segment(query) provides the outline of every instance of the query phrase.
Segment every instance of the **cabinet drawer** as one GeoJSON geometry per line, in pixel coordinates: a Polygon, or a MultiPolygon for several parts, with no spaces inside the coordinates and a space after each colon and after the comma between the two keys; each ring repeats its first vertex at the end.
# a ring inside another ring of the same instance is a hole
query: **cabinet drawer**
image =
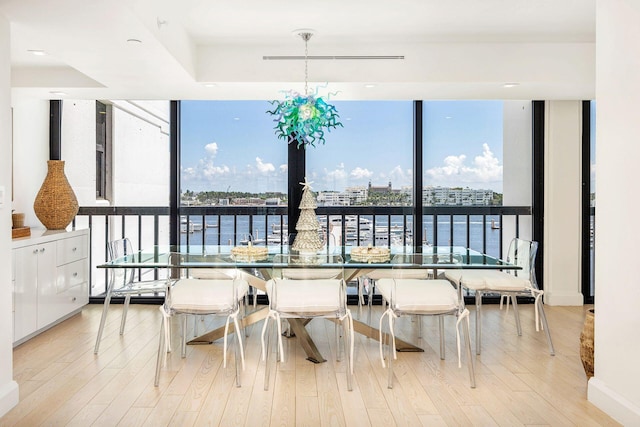
{"type": "Polygon", "coordinates": [[[56,292],[59,293],[63,292],[68,289],[87,281],[88,272],[87,259],[82,259],[77,261],[58,267],[58,271],[56,285],[56,292]]]}
{"type": "Polygon", "coordinates": [[[37,324],[37,328],[40,329],[51,325],[75,310],[82,307],[88,303],[88,283],[84,282],[76,286],[71,287],[55,295],[48,297],[46,304],[38,305],[37,324]]]}
{"type": "Polygon", "coordinates": [[[62,239],[57,242],[57,265],[62,265],[88,257],[87,256],[87,240],[86,236],[78,236],[66,239],[62,239]]]}

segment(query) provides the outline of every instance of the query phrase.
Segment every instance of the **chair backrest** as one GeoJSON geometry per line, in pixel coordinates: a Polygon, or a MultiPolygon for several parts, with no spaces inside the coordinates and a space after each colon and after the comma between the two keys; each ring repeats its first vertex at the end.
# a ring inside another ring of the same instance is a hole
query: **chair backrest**
{"type": "Polygon", "coordinates": [[[303,315],[326,315],[330,313],[343,313],[346,309],[346,287],[344,281],[344,269],[342,256],[333,254],[291,255],[276,255],[273,260],[272,279],[267,282],[267,292],[271,308],[280,312],[297,313],[303,315]]]}
{"type": "Polygon", "coordinates": [[[175,279],[167,282],[167,297],[168,305],[174,310],[185,312],[191,312],[206,311],[214,307],[213,311],[234,311],[238,306],[238,302],[246,293],[248,289],[248,284],[238,273],[237,268],[234,263],[227,268],[192,268],[193,265],[205,260],[201,254],[170,252],[167,259],[168,278],[175,279]],[[179,301],[176,301],[176,291],[179,295],[179,301]]]}
{"type": "MultiPolygon", "coordinates": [[[[127,237],[109,242],[107,248],[109,261],[128,256],[132,256],[134,252],[131,242],[127,237]]],[[[110,278],[112,281],[113,289],[117,289],[129,287],[132,285],[135,273],[135,269],[125,268],[110,268],[110,278]]]]}
{"type": "Polygon", "coordinates": [[[305,255],[279,254],[274,257],[273,261],[272,278],[284,278],[301,280],[306,279],[344,279],[344,263],[341,255],[333,254],[317,254],[305,255]]]}
{"type": "Polygon", "coordinates": [[[394,256],[391,261],[392,265],[391,278],[406,278],[425,279],[433,277],[434,271],[432,268],[424,268],[425,265],[435,265],[433,266],[448,264],[450,265],[461,266],[462,262],[462,258],[459,254],[449,253],[443,253],[439,254],[399,254],[394,256]]]}
{"type": "Polygon", "coordinates": [[[519,270],[510,270],[510,272],[516,276],[528,279],[533,287],[537,289],[537,283],[535,273],[535,259],[537,254],[538,242],[515,238],[510,243],[507,259],[507,262],[514,264],[522,268],[519,270]]]}
{"type": "MultiPolygon", "coordinates": [[[[390,286],[387,291],[390,307],[395,310],[399,309],[398,305],[420,306],[425,304],[424,297],[422,291],[428,289],[429,283],[436,278],[432,275],[425,277],[419,277],[415,272],[425,271],[424,266],[433,266],[436,270],[440,264],[441,268],[453,269],[461,269],[463,264],[462,255],[454,253],[439,253],[437,254],[403,254],[395,255],[392,259],[392,270],[394,274],[393,280],[387,281],[385,286],[390,286]],[[415,286],[416,280],[408,280],[415,285],[399,288],[399,283],[405,283],[402,279],[425,279],[424,285],[415,286]],[[399,303],[397,300],[403,300],[399,303]]],[[[462,288],[458,288],[458,307],[463,307],[462,288]]],[[[442,283],[439,279],[437,282],[442,283]]]]}

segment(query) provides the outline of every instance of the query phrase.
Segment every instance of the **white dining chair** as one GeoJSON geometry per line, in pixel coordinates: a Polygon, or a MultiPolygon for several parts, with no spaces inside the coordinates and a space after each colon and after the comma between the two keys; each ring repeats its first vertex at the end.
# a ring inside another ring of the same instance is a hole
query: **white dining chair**
{"type": "MultiPolygon", "coordinates": [[[[109,278],[103,306],[103,310],[94,348],[94,354],[98,354],[101,341],[112,297],[124,297],[124,302],[120,325],[120,335],[124,334],[125,325],[130,301],[132,295],[152,295],[157,296],[165,292],[167,285],[167,279],[149,280],[136,280],[136,271],[139,269],[131,268],[109,268],[109,278]]],[[[123,238],[109,242],[107,249],[109,262],[118,259],[125,259],[125,257],[133,257],[135,252],[129,238],[123,238]]]]}
{"type": "Polygon", "coordinates": [[[535,262],[538,246],[538,242],[515,238],[510,243],[506,261],[521,268],[519,269],[506,269],[501,271],[493,269],[471,270],[446,270],[445,276],[454,283],[475,292],[475,298],[476,312],[475,316],[476,328],[476,354],[481,354],[482,325],[482,296],[487,293],[498,293],[501,299],[508,296],[507,303],[511,301],[515,318],[518,336],[522,336],[522,331],[518,308],[517,296],[534,298],[534,318],[536,331],[543,329],[546,334],[549,350],[551,355],[555,354],[553,343],[544,309],[542,296],[544,292],[538,288],[535,271],[535,262]]]}
{"type": "MultiPolygon", "coordinates": [[[[282,319],[300,318],[309,319],[318,317],[335,319],[341,322],[344,341],[344,351],[347,364],[346,374],[348,391],[352,389],[354,339],[353,322],[351,313],[346,304],[346,285],[344,281],[343,260],[340,255],[277,255],[273,262],[272,278],[267,282],[266,286],[269,303],[269,312],[262,329],[262,357],[265,362],[265,376],[264,389],[268,390],[269,380],[269,341],[268,327],[270,319],[273,319],[277,333],[277,361],[284,361],[284,351],[282,339],[282,319]]],[[[339,333],[336,325],[337,354],[339,355],[339,333]]]]}
{"type": "Polygon", "coordinates": [[[242,305],[249,286],[233,267],[229,268],[228,274],[223,274],[220,269],[208,276],[216,278],[190,278],[186,277],[184,265],[186,255],[174,253],[170,255],[169,268],[176,279],[168,284],[165,302],[160,308],[162,318],[154,384],[158,387],[161,368],[166,362],[166,354],[171,351],[171,318],[176,315],[182,315],[181,356],[186,358],[186,315],[213,315],[226,317],[223,346],[223,367],[227,366],[227,337],[231,320],[234,322],[235,334],[235,356],[236,386],[241,387],[240,372],[240,366],[244,370],[245,365],[242,338],[242,305]]]}
{"type": "Polygon", "coordinates": [[[476,387],[474,368],[469,333],[469,311],[464,306],[464,301],[461,290],[456,288],[448,280],[432,278],[415,278],[415,270],[420,270],[420,266],[427,264],[438,264],[446,262],[449,268],[462,265],[460,256],[456,254],[414,254],[410,255],[397,255],[392,259],[394,278],[382,278],[378,280],[378,289],[388,307],[380,318],[379,346],[382,366],[385,367],[383,331],[384,319],[388,320],[389,338],[388,352],[386,357],[388,368],[388,388],[393,388],[393,362],[397,357],[395,343],[395,334],[394,325],[397,318],[406,315],[417,316],[421,323],[421,316],[437,316],[439,321],[440,343],[440,357],[443,361],[445,357],[444,322],[444,317],[449,315],[456,318],[456,339],[459,367],[461,367],[461,352],[460,327],[462,325],[467,355],[466,360],[468,368],[471,388],[476,387]]]}

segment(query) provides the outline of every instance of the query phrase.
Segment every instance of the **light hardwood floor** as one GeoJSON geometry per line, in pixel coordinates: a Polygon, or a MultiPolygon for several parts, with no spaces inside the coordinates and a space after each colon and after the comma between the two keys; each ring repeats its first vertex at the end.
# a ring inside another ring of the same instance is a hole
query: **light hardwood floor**
{"type": "MultiPolygon", "coordinates": [[[[320,319],[313,320],[309,326],[313,338],[328,362],[320,364],[309,363],[295,338],[285,340],[286,361],[276,368],[273,356],[269,391],[263,391],[264,365],[260,357],[261,322],[248,329],[249,336],[246,340],[246,369],[242,374],[242,387],[235,388],[232,350],[226,370],[222,366],[222,344],[188,346],[187,359],[180,359],[176,332],[174,347],[157,388],[153,384],[160,320],[160,314],[156,306],[131,306],[125,336],[118,336],[119,320],[122,306],[113,305],[98,356],[92,353],[101,310],[100,305],[89,305],[79,314],[14,349],[14,377],[20,386],[20,404],[0,419],[0,426],[64,426],[140,425],[157,426],[221,425],[272,426],[330,425],[377,426],[549,425],[558,426],[618,425],[586,400],[586,378],[579,357],[579,337],[586,307],[546,307],[557,355],[549,356],[544,332],[535,333],[532,305],[522,306],[523,336],[517,337],[512,313],[507,314],[495,305],[484,306],[483,353],[475,358],[477,389],[470,389],[467,368],[457,366],[453,317],[446,320],[447,360],[440,361],[436,319],[423,319],[423,340],[417,338],[417,323],[409,318],[400,318],[397,335],[424,347],[424,353],[399,353],[394,366],[394,389],[386,389],[387,376],[379,361],[377,341],[356,335],[354,391],[347,392],[344,362],[335,362],[336,346],[333,323],[320,319]]],[[[382,312],[379,306],[374,308],[374,323],[382,312]]],[[[220,319],[215,319],[200,327],[220,324],[220,319]]],[[[356,317],[358,307],[350,307],[356,317]]],[[[473,310],[471,320],[473,342],[473,310]]],[[[174,330],[179,330],[174,318],[174,330]]]]}

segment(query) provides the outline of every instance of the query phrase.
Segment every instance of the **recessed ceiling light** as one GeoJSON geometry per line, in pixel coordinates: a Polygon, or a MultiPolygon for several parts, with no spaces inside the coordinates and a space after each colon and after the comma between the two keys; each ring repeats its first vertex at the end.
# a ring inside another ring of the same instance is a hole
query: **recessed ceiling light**
{"type": "Polygon", "coordinates": [[[60,91],[50,91],[50,94],[58,96],[63,96],[68,95],[64,92],[60,91]]]}
{"type": "Polygon", "coordinates": [[[519,83],[511,82],[507,83],[504,83],[503,86],[505,88],[510,88],[514,87],[519,86],[519,83]]]}
{"type": "Polygon", "coordinates": [[[373,88],[377,86],[374,84],[365,84],[364,87],[367,88],[373,88]]]}
{"type": "Polygon", "coordinates": [[[139,39],[134,38],[130,38],[126,40],[128,41],[126,42],[134,44],[139,44],[143,42],[139,39]]]}
{"type": "Polygon", "coordinates": [[[45,51],[41,50],[31,50],[31,49],[27,51],[34,55],[39,56],[44,56],[46,55],[45,51]]]}
{"type": "Polygon", "coordinates": [[[241,119],[238,117],[234,117],[234,119],[232,120],[238,121],[241,119]]]}
{"type": "Polygon", "coordinates": [[[206,83],[202,84],[206,87],[212,88],[210,87],[215,87],[218,85],[215,83],[206,83]]]}
{"type": "Polygon", "coordinates": [[[451,119],[454,117],[450,116],[445,116],[445,119],[451,119]]]}

